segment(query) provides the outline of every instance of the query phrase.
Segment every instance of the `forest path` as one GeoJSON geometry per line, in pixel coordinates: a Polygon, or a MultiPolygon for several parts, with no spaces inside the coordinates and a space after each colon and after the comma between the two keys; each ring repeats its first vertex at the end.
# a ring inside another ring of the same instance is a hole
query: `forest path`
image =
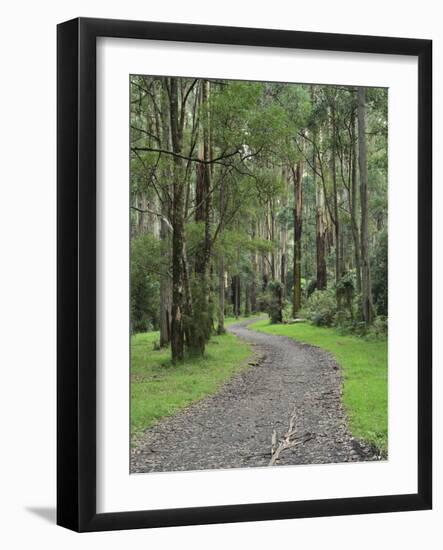
{"type": "Polygon", "coordinates": [[[257,318],[231,325],[227,330],[251,344],[257,357],[254,365],[244,370],[222,386],[218,393],[186,408],[172,417],[165,418],[145,432],[131,451],[131,472],[145,472],[264,466],[270,463],[273,431],[275,448],[279,447],[277,465],[331,463],[374,459],[370,453],[352,438],[348,430],[346,417],[341,404],[341,372],[337,364],[326,351],[279,336],[253,331],[247,327],[257,318]]]}

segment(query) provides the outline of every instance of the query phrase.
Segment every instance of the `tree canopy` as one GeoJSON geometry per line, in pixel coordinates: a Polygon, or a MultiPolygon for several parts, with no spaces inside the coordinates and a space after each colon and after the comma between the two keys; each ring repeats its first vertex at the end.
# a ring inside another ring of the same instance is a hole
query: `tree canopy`
{"type": "Polygon", "coordinates": [[[131,102],[130,126],[131,268],[131,324],[133,332],[160,329],[160,346],[170,346],[173,360],[180,361],[186,352],[202,354],[213,332],[223,333],[225,315],[241,316],[266,311],[274,322],[286,322],[303,315],[318,324],[340,325],[350,330],[364,332],[375,323],[384,324],[387,314],[387,89],[198,79],[133,75],[130,80],[131,102]]]}

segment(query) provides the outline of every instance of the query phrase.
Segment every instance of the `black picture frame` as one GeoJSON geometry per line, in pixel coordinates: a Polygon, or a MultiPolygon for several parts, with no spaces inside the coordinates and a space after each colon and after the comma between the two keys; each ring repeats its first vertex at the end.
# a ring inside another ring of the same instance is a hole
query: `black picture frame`
{"type": "Polygon", "coordinates": [[[58,24],[57,164],[58,198],[57,285],[58,316],[57,337],[57,524],[79,532],[294,518],[431,509],[432,503],[432,223],[432,44],[430,40],[334,34],[151,22],[80,18],[58,24]],[[96,513],[96,187],[96,37],[107,37],[306,49],[331,51],[406,55],[418,57],[418,358],[418,490],[416,494],[234,505],[112,513],[96,513]]]}

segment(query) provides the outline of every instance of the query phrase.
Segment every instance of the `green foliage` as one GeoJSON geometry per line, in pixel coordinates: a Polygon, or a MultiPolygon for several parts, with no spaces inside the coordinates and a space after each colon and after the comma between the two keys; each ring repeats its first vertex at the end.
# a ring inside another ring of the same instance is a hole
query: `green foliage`
{"type": "Polygon", "coordinates": [[[214,306],[212,301],[208,300],[209,290],[207,277],[193,275],[191,283],[191,288],[193,303],[192,316],[184,315],[184,328],[187,341],[188,353],[200,355],[204,352],[205,346],[209,340],[213,331],[214,306]]]}
{"type": "MultiPolygon", "coordinates": [[[[241,312],[249,312],[250,295],[268,312],[274,322],[283,322],[291,315],[286,305],[293,292],[294,190],[295,166],[302,161],[303,198],[301,243],[302,313],[318,326],[336,326],[342,331],[369,337],[382,337],[387,313],[387,177],[388,93],[386,89],[368,87],[366,106],[369,207],[368,229],[374,306],[378,317],[369,331],[360,318],[360,297],[357,293],[354,243],[351,222],[361,223],[358,157],[356,195],[351,194],[353,154],[358,155],[355,87],[216,80],[211,80],[206,102],[203,95],[204,81],[185,78],[178,78],[179,109],[183,126],[179,133],[183,163],[179,171],[175,156],[166,152],[172,148],[171,127],[170,78],[136,75],[131,77],[131,205],[131,223],[136,232],[158,233],[161,213],[173,223],[171,207],[175,184],[182,190],[186,207],[184,237],[192,298],[193,315],[183,318],[188,341],[207,342],[212,332],[212,321],[218,308],[219,271],[222,261],[227,285],[238,275],[240,282],[241,312]],[[211,157],[217,161],[210,165],[210,204],[206,222],[195,222],[198,163],[194,162],[200,154],[209,129],[211,157]],[[316,292],[316,216],[320,212],[326,228],[325,253],[328,290],[316,292]],[[213,240],[208,280],[203,283],[195,278],[196,259],[205,239],[207,227],[213,240]],[[336,254],[333,222],[334,198],[338,199],[338,214],[342,264],[348,271],[334,288],[336,254]],[[271,281],[271,271],[284,282],[283,297],[277,293],[279,283],[271,281]],[[150,209],[150,227],[142,227],[148,217],[139,213],[138,207],[150,209]],[[355,196],[356,220],[351,220],[351,197],[355,196]],[[268,290],[260,295],[261,288],[268,283],[268,290]]],[[[160,273],[169,277],[166,250],[171,250],[171,239],[161,244],[136,236],[132,245],[131,272],[131,318],[133,332],[158,328],[160,273]]],[[[227,289],[224,313],[233,314],[227,289]]]]}
{"type": "MultiPolygon", "coordinates": [[[[387,321],[385,316],[381,315],[375,318],[373,325],[367,327],[360,317],[360,306],[361,296],[356,291],[356,275],[355,270],[349,270],[340,280],[338,284],[323,291],[314,290],[311,294],[308,287],[307,297],[304,303],[301,315],[310,321],[316,326],[323,327],[336,327],[343,334],[352,334],[369,339],[380,338],[385,338],[387,331],[387,321]]],[[[311,281],[310,288],[314,286],[315,281],[311,281]]],[[[383,274],[380,279],[383,280],[383,274]]]]}
{"type": "Polygon", "coordinates": [[[160,291],[159,272],[162,267],[160,252],[160,242],[151,235],[145,234],[131,240],[131,328],[132,332],[140,332],[157,329],[159,321],[160,291]]]}
{"type": "MultiPolygon", "coordinates": [[[[225,316],[228,317],[230,317],[236,319],[234,316],[234,308],[232,303],[228,303],[230,304],[225,304],[225,316]]],[[[225,327],[226,325],[226,318],[225,319],[225,327]]]]}
{"type": "Polygon", "coordinates": [[[253,238],[242,228],[236,229],[226,229],[217,240],[214,246],[213,252],[216,259],[223,257],[225,264],[225,268],[234,274],[242,270],[243,266],[247,269],[250,265],[250,257],[252,253],[266,254],[272,251],[274,247],[274,243],[264,239],[257,238],[253,238]]]}
{"type": "Polygon", "coordinates": [[[340,304],[340,308],[337,312],[336,325],[343,326],[347,323],[353,324],[355,321],[355,311],[358,310],[358,305],[354,303],[356,295],[356,274],[354,269],[344,274],[338,282],[335,288],[338,302],[340,304]]]}
{"type": "Polygon", "coordinates": [[[315,277],[308,282],[306,289],[307,298],[309,298],[313,293],[316,289],[317,285],[317,280],[315,277]]]}
{"type": "Polygon", "coordinates": [[[388,322],[387,317],[380,315],[375,318],[371,326],[366,330],[365,335],[365,339],[370,340],[385,339],[388,333],[388,322]]]}
{"type": "Polygon", "coordinates": [[[379,236],[372,262],[372,285],[374,304],[377,314],[383,316],[387,316],[388,312],[388,242],[387,231],[383,231],[379,236]]]}
{"type": "Polygon", "coordinates": [[[251,325],[253,329],[264,332],[286,336],[324,349],[330,352],[341,366],[343,373],[343,400],[349,417],[351,433],[357,438],[377,447],[386,455],[388,444],[388,417],[387,413],[388,399],[387,346],[387,338],[372,340],[363,339],[349,335],[342,335],[333,328],[316,327],[308,323],[300,323],[288,325],[271,325],[266,321],[260,321],[251,325]]]}
{"type": "Polygon", "coordinates": [[[356,277],[355,270],[350,270],[342,276],[336,286],[336,290],[341,297],[348,301],[353,299],[355,293],[355,289],[356,277]]]}
{"type": "Polygon", "coordinates": [[[281,323],[283,320],[283,312],[285,305],[285,301],[283,298],[283,285],[277,281],[271,281],[268,285],[266,291],[262,293],[260,298],[263,310],[268,314],[272,323],[281,323]]]}
{"type": "Polygon", "coordinates": [[[337,309],[337,305],[335,291],[331,289],[321,291],[315,290],[306,301],[300,316],[307,318],[317,326],[324,326],[329,327],[333,326],[336,320],[337,309]]]}

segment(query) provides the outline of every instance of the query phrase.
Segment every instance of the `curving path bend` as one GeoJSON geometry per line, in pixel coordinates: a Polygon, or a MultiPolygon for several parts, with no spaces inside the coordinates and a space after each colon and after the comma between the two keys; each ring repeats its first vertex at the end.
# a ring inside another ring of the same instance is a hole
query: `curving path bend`
{"type": "Polygon", "coordinates": [[[282,448],[274,465],[331,463],[377,459],[376,453],[351,437],[347,425],[347,419],[341,404],[341,373],[338,365],[326,351],[279,336],[252,331],[247,325],[258,319],[252,319],[229,326],[228,330],[252,345],[257,358],[254,364],[234,377],[215,394],[156,424],[145,432],[131,451],[131,472],[146,472],[265,466],[270,465],[272,438],[277,447],[291,426],[291,440],[295,445],[282,448]]]}

